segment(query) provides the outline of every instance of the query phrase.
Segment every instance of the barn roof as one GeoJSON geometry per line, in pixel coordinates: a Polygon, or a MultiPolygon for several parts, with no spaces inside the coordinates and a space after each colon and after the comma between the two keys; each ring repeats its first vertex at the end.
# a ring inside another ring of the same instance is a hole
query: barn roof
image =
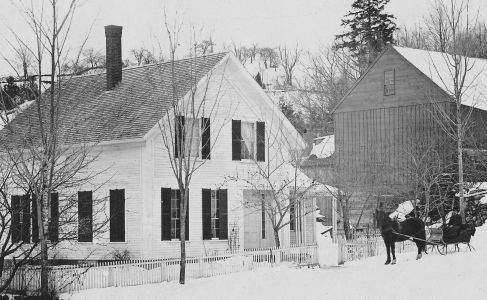
{"type": "MultiPolygon", "coordinates": [[[[122,69],[122,82],[112,90],[107,90],[106,73],[78,76],[67,79],[62,83],[58,119],[59,133],[58,139],[61,144],[71,144],[120,140],[142,138],[162,117],[164,113],[171,105],[173,99],[180,99],[190,91],[191,87],[211,71],[227,54],[219,53],[195,58],[178,60],[174,62],[174,70],[171,62],[122,69]]],[[[0,133],[0,143],[20,142],[26,138],[34,141],[39,140],[39,127],[37,107],[35,102],[8,124],[0,133]]],[[[47,97],[41,100],[42,113],[47,111],[47,97]]]]}
{"type": "MultiPolygon", "coordinates": [[[[454,79],[453,56],[446,53],[430,51],[401,47],[394,46],[393,48],[402,56],[424,74],[431,79],[434,83],[448,94],[452,95],[454,91],[454,79]]],[[[466,58],[468,70],[465,75],[464,88],[464,92],[462,96],[462,104],[484,110],[487,110],[487,60],[478,58],[466,58]]]]}

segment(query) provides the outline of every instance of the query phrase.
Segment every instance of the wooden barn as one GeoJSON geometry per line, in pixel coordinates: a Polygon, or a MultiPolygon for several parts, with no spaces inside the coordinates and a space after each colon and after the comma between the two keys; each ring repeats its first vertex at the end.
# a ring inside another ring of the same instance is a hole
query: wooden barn
{"type": "MultiPolygon", "coordinates": [[[[348,92],[334,110],[335,146],[335,164],[342,175],[343,183],[374,189],[375,194],[386,197],[395,191],[407,189],[411,182],[415,158],[425,151],[433,151],[447,165],[456,161],[456,142],[448,133],[446,117],[453,117],[456,108],[451,96],[455,86],[452,74],[453,57],[449,54],[391,46],[381,54],[348,92]]],[[[462,97],[462,115],[465,120],[470,115],[464,146],[467,161],[475,161],[487,144],[486,126],[487,118],[487,60],[472,58],[462,59],[461,64],[467,62],[468,70],[465,75],[464,90],[462,97]]],[[[466,170],[470,179],[479,181],[473,170],[466,170]]],[[[479,165],[472,168],[479,169],[479,165]]]]}

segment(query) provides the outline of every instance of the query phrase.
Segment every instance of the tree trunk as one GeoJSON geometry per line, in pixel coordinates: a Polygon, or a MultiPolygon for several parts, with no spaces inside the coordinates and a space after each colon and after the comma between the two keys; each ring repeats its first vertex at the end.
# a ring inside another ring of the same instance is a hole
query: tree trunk
{"type": "Polygon", "coordinates": [[[461,111],[461,107],[457,103],[457,143],[458,165],[458,178],[460,210],[460,215],[462,219],[462,223],[465,224],[465,211],[464,190],[463,157],[463,141],[461,111]]]}
{"type": "Polygon", "coordinates": [[[186,239],[185,233],[186,227],[186,214],[188,199],[188,189],[186,188],[181,191],[181,197],[180,222],[180,245],[181,251],[180,256],[181,254],[180,263],[180,273],[179,284],[185,284],[186,257],[185,241],[186,239]]]}
{"type": "Polygon", "coordinates": [[[347,202],[348,201],[343,201],[342,206],[343,225],[343,227],[346,239],[348,240],[351,238],[350,233],[350,225],[349,212],[349,208],[347,202]]]}
{"type": "Polygon", "coordinates": [[[275,246],[279,248],[280,246],[280,241],[279,237],[278,230],[274,229],[274,236],[275,242],[275,246]]]}

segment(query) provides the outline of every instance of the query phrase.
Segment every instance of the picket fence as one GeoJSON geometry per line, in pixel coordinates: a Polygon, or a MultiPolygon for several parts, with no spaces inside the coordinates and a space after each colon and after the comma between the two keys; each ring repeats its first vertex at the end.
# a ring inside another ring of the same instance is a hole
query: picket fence
{"type": "MultiPolygon", "coordinates": [[[[93,265],[53,266],[49,269],[50,289],[59,293],[67,293],[86,289],[112,287],[120,287],[179,280],[180,259],[160,259],[161,260],[125,261],[101,263],[93,265]]],[[[295,246],[288,248],[276,248],[254,249],[211,256],[187,258],[186,263],[186,278],[190,279],[215,276],[267,267],[272,267],[287,263],[295,265],[313,265],[318,263],[318,252],[317,245],[307,245],[305,246],[295,246]]],[[[17,271],[9,287],[10,292],[26,292],[30,294],[36,294],[40,289],[40,267],[24,267],[17,271]]],[[[5,274],[10,271],[6,270],[5,274]]]]}

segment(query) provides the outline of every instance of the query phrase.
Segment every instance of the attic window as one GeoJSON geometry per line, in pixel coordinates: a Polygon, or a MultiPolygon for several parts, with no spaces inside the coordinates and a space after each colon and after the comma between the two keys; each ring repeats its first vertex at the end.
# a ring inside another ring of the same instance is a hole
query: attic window
{"type": "Polygon", "coordinates": [[[395,93],[395,73],[394,69],[392,70],[388,70],[384,72],[384,94],[385,96],[390,95],[394,95],[395,93]]]}

